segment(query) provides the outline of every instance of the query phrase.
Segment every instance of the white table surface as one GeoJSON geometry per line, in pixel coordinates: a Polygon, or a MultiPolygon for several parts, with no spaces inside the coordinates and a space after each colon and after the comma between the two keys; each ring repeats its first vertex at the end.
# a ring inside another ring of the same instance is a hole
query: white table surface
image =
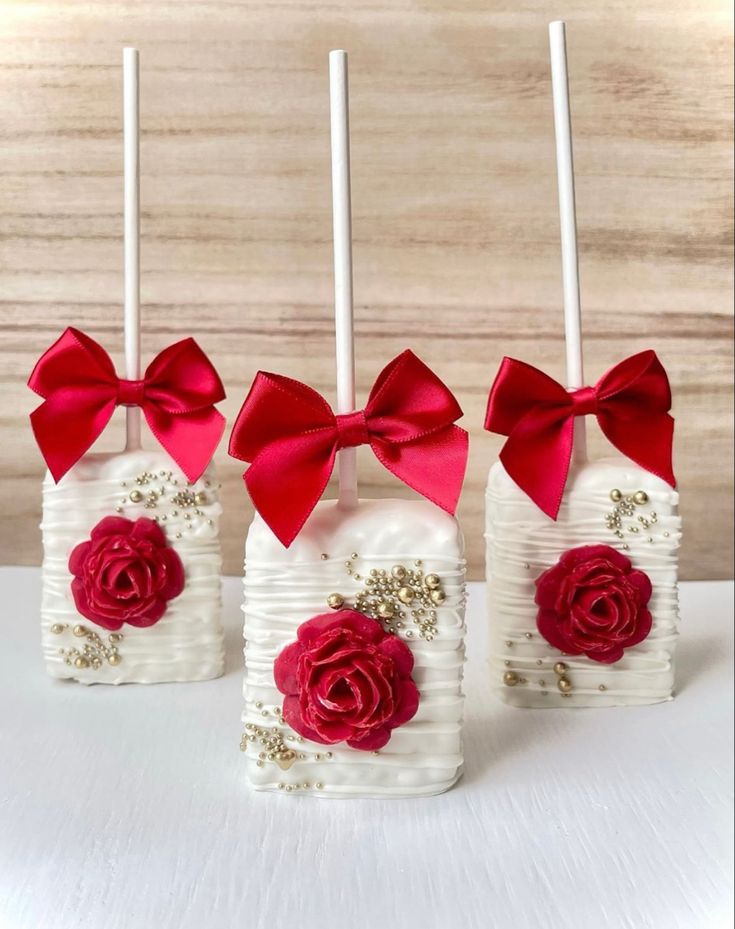
{"type": "Polygon", "coordinates": [[[476,929],[724,929],[732,922],[732,583],[684,583],[677,699],[651,708],[522,710],[505,707],[490,697],[485,659],[486,628],[482,585],[471,585],[466,683],[465,776],[451,792],[433,799],[377,801],[331,800],[250,792],[239,750],[241,695],[239,580],[226,579],[227,675],[209,683],[88,688],[46,677],[38,644],[39,573],[36,569],[2,568],[3,645],[0,660],[0,929],[476,929]]]}

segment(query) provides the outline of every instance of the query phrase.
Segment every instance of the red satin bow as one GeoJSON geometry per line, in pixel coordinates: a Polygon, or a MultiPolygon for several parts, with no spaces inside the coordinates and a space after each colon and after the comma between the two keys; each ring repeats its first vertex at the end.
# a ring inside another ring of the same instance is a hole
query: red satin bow
{"type": "Polygon", "coordinates": [[[418,357],[406,350],[386,366],[376,380],[364,410],[337,415],[317,392],[300,382],[275,374],[259,372],[238,416],[231,437],[229,451],[233,457],[252,463],[243,478],[256,508],[285,547],[290,546],[323,493],[333,469],[338,449],[369,444],[379,461],[399,479],[450,513],[455,511],[465,471],[468,447],[468,433],[452,423],[463,414],[452,393],[418,357]]]}
{"type": "Polygon", "coordinates": [[[39,359],[29,379],[28,386],[45,400],[31,415],[32,427],[38,444],[54,479],[58,481],[92,445],[104,429],[117,405],[141,407],[151,431],[191,481],[196,480],[206,468],[223,433],[225,419],[212,405],[225,397],[224,388],[211,362],[193,339],[184,339],[164,349],[149,365],[142,380],[132,381],[118,378],[109,355],[96,341],[77,329],[67,328],[61,336],[39,359]]]}
{"type": "Polygon", "coordinates": [[[569,392],[551,378],[531,365],[505,357],[489,394],[485,425],[488,431],[509,436],[499,456],[509,475],[548,516],[557,519],[572,454],[574,417],[594,414],[604,435],[624,456],[676,487],[671,461],[674,419],[667,413],[671,406],[671,394],[667,375],[654,351],[647,350],[623,360],[607,372],[596,385],[569,392]]]}

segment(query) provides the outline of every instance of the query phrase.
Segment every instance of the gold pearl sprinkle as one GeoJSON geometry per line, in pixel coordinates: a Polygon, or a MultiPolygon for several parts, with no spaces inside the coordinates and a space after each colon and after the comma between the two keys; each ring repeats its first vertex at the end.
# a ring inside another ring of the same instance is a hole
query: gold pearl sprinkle
{"type": "Polygon", "coordinates": [[[635,504],[640,506],[644,505],[648,502],[649,498],[647,493],[643,490],[639,490],[634,494],[633,499],[635,504]]]}
{"type": "Polygon", "coordinates": [[[505,644],[507,647],[511,647],[513,646],[513,642],[511,640],[507,640],[506,639],[505,644]]]}
{"type": "Polygon", "coordinates": [[[599,692],[603,692],[607,690],[607,689],[606,685],[602,684],[601,683],[598,687],[599,692]]]}
{"type": "Polygon", "coordinates": [[[64,631],[65,627],[63,624],[55,623],[51,627],[50,631],[54,634],[59,635],[64,631]]]}
{"type": "Polygon", "coordinates": [[[332,609],[336,610],[341,608],[344,604],[344,598],[341,594],[337,593],[333,593],[328,596],[327,601],[328,606],[332,609]]]}
{"type": "Polygon", "coordinates": [[[89,662],[87,658],[82,656],[80,656],[75,659],[74,664],[76,668],[81,669],[85,669],[89,667],[89,662]]]}
{"type": "Polygon", "coordinates": [[[554,672],[558,675],[563,675],[567,670],[567,665],[563,662],[557,662],[554,666],[554,672]]]}
{"type": "Polygon", "coordinates": [[[84,626],[80,625],[75,625],[73,629],[73,634],[78,637],[82,637],[86,635],[86,630],[84,626]]]}
{"type": "Polygon", "coordinates": [[[136,503],[140,503],[143,499],[143,493],[139,490],[136,489],[131,491],[129,495],[131,502],[136,503]]]}
{"type": "Polygon", "coordinates": [[[354,551],[351,555],[352,560],[356,560],[359,558],[359,554],[355,552],[354,551]]]}
{"type": "Polygon", "coordinates": [[[402,587],[398,589],[397,595],[401,602],[407,605],[413,602],[415,596],[413,590],[408,587],[402,587]]]}
{"type": "Polygon", "coordinates": [[[113,666],[116,666],[120,664],[122,660],[121,656],[117,653],[111,653],[108,658],[108,663],[113,666]]]}
{"type": "Polygon", "coordinates": [[[617,503],[621,501],[623,497],[622,492],[617,488],[610,491],[610,498],[613,502],[617,503]]]}
{"type": "Polygon", "coordinates": [[[518,674],[514,671],[506,671],[503,676],[503,681],[504,685],[511,687],[515,686],[519,683],[519,679],[518,674]]]}
{"type": "Polygon", "coordinates": [[[524,634],[526,639],[531,639],[532,637],[532,633],[528,632],[524,634]]]}
{"type": "Polygon", "coordinates": [[[396,565],[391,568],[391,573],[393,577],[400,581],[404,579],[407,575],[407,571],[405,567],[401,565],[396,565]]]}
{"type": "Polygon", "coordinates": [[[426,585],[429,589],[434,590],[438,589],[441,583],[440,579],[438,575],[434,573],[429,573],[431,574],[426,575],[425,580],[426,585]]]}
{"type": "Polygon", "coordinates": [[[572,689],[572,685],[568,678],[564,677],[560,677],[557,683],[558,689],[564,694],[569,693],[572,689]]]}

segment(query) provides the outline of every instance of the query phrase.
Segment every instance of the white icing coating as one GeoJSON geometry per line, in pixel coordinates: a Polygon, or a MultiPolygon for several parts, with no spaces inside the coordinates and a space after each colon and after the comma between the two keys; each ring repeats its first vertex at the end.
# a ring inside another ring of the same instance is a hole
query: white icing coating
{"type": "Polygon", "coordinates": [[[486,560],[490,625],[490,669],[499,698],[512,705],[529,707],[638,705],[670,700],[674,683],[674,658],[678,620],[677,564],[681,533],[677,492],[662,480],[622,458],[592,462],[571,468],[557,522],[550,519],[520,490],[499,462],[490,469],[486,495],[486,560]],[[583,656],[565,656],[546,642],[536,628],[535,579],[570,548],[601,543],[620,550],[652,580],[653,592],[649,605],[653,618],[652,632],[641,644],[625,650],[624,657],[614,664],[601,664],[583,656]],[[615,506],[609,494],[616,488],[627,497],[642,489],[649,497],[648,503],[636,507],[634,515],[623,518],[622,539],[606,526],[605,517],[615,506]],[[572,687],[571,697],[561,696],[553,666],[559,661],[566,663],[572,687]],[[503,674],[513,670],[526,681],[509,687],[503,683],[503,674]],[[655,521],[647,530],[638,517],[648,518],[655,512],[655,521]]]}
{"type": "Polygon", "coordinates": [[[221,614],[219,521],[222,509],[218,497],[218,486],[212,465],[193,486],[163,451],[139,451],[85,455],[56,485],[49,473],[44,480],[42,529],[44,549],[42,607],[42,645],[48,673],[56,678],[72,678],[84,683],[149,683],[206,680],[222,675],[224,667],[224,643],[221,614]],[[149,628],[136,628],[126,624],[118,631],[124,636],[118,647],[121,660],[115,667],[104,660],[99,668],[78,668],[65,662],[62,650],[83,648],[87,640],[74,636],[72,629],[77,623],[97,633],[106,644],[109,632],[77,612],[70,588],[72,577],[67,567],[70,553],[103,517],[113,515],[129,518],[156,517],[184,564],[186,583],[181,595],[170,601],[163,617],[149,628]],[[173,494],[185,491],[204,494],[205,503],[183,507],[173,502],[173,494]],[[147,492],[165,490],[153,509],[145,506],[147,492]],[[135,478],[145,472],[155,475],[157,479],[145,485],[137,485],[135,478]],[[139,492],[144,499],[137,502],[130,501],[130,492],[139,492]],[[57,625],[66,626],[60,635],[51,630],[57,625]]]}
{"type": "Polygon", "coordinates": [[[327,797],[427,796],[447,790],[460,776],[463,762],[461,735],[463,696],[461,686],[464,658],[465,566],[462,534],[455,519],[425,500],[362,500],[355,509],[343,509],[334,501],[321,501],[290,548],[284,548],[257,514],[247,535],[244,588],[245,679],[243,723],[259,726],[277,726],[289,735],[285,744],[303,755],[285,772],[272,761],[258,759],[261,748],[257,742],[245,745],[249,776],[256,790],[284,790],[327,797]],[[350,607],[371,569],[390,571],[395,564],[413,568],[417,561],[425,574],[438,574],[447,599],[437,608],[437,634],[431,642],[418,637],[408,621],[398,633],[413,651],[415,663],[412,675],[421,695],[418,712],[409,722],[393,731],[390,741],[378,754],[352,749],[344,743],[325,745],[298,739],[275,715],[283,700],[273,681],[273,662],[284,646],[295,640],[298,625],[315,615],[328,612],[327,596],[340,592],[350,607]],[[351,562],[353,574],[348,574],[346,562],[351,562]]]}

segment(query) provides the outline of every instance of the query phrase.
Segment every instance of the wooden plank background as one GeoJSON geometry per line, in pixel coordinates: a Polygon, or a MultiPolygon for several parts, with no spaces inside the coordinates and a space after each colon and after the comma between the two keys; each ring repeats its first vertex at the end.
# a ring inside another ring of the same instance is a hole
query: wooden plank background
{"type": "MultiPolygon", "coordinates": [[[[121,46],[136,44],[142,53],[142,255],[145,358],[183,334],[194,334],[217,364],[230,393],[223,410],[231,421],[257,368],[275,369],[304,380],[333,397],[327,52],[335,46],[350,50],[358,378],[361,398],[384,363],[409,344],[455,389],[474,439],[462,510],[473,577],[482,576],[483,485],[501,443],[481,430],[486,392],[503,353],[523,358],[563,377],[561,293],[552,119],[546,25],[561,9],[554,4],[467,0],[330,3],[318,0],[175,2],[4,2],[0,4],[0,195],[1,409],[0,467],[5,475],[0,562],[38,563],[41,463],[26,420],[35,400],[24,384],[34,360],[67,323],[86,329],[121,360],[121,46]]],[[[672,376],[677,420],[676,460],[685,522],[684,577],[727,577],[732,571],[732,14],[728,0],[646,0],[598,4],[569,0],[563,7],[568,26],[588,380],[628,353],[655,346],[672,376]]],[[[226,570],[237,573],[250,509],[235,464],[222,447],[217,456],[224,482],[226,570]]],[[[403,491],[364,454],[361,469],[365,496],[403,491]]],[[[120,438],[119,422],[99,444],[113,449],[120,438]]]]}

